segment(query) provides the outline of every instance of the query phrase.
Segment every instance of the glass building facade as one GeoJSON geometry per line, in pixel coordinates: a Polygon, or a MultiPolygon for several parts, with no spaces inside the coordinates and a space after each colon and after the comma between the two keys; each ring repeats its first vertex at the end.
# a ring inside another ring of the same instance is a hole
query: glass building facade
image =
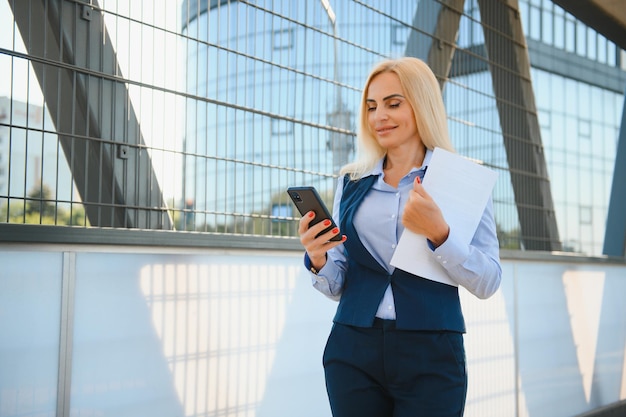
{"type": "Polygon", "coordinates": [[[37,49],[36,19],[24,20],[15,2],[2,3],[0,65],[5,83],[0,95],[5,97],[0,123],[0,222],[73,224],[80,226],[178,230],[232,235],[295,236],[298,217],[284,190],[291,185],[314,185],[330,204],[340,168],[357,153],[355,128],[362,85],[371,67],[383,58],[414,55],[430,63],[443,88],[452,141],[459,153],[481,162],[500,174],[493,195],[502,248],[560,250],[601,255],[626,83],[624,51],[547,0],[520,1],[518,11],[498,1],[469,0],[444,3],[432,0],[356,1],[260,1],[194,0],[129,2],[104,0],[97,3],[46,2],[57,17],[43,21],[43,27],[65,39],[56,50],[43,33],[44,52],[37,49]],[[47,122],[37,125],[9,115],[25,105],[43,107],[47,122]],[[39,137],[43,144],[23,155],[15,152],[27,137],[39,137]],[[41,179],[10,187],[6,186],[32,172],[41,179]],[[86,109],[83,123],[77,115],[67,120],[70,109],[86,109]],[[50,73],[69,80],[51,88],[50,73]],[[50,221],[44,206],[65,213],[50,221]],[[505,67],[507,54],[513,54],[518,66],[505,67]],[[36,192],[36,184],[47,184],[50,193],[36,192]],[[54,103],[54,91],[68,101],[54,103]]]}

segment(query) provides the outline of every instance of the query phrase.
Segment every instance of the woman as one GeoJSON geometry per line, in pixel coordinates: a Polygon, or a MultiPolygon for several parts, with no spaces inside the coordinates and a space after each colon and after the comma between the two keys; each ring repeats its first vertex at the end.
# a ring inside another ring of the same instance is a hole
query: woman
{"type": "Polygon", "coordinates": [[[439,85],[430,68],[419,59],[406,57],[382,62],[373,68],[364,85],[359,126],[360,156],[356,161],[342,168],[333,210],[338,227],[316,238],[330,223],[321,222],[308,228],[315,213],[306,213],[299,222],[300,240],[306,250],[305,265],[311,271],[315,288],[339,303],[323,358],[327,390],[333,416],[384,417],[438,417],[463,415],[467,388],[463,339],[465,328],[457,288],[394,268],[389,262],[404,228],[426,237],[432,255],[446,270],[451,279],[480,298],[488,298],[498,289],[501,278],[498,244],[491,200],[487,206],[471,243],[467,245],[459,243],[454,230],[449,227],[439,208],[422,186],[421,182],[434,148],[453,149],[448,135],[446,115],[439,85]],[[341,241],[330,241],[331,236],[342,235],[341,241]]]}

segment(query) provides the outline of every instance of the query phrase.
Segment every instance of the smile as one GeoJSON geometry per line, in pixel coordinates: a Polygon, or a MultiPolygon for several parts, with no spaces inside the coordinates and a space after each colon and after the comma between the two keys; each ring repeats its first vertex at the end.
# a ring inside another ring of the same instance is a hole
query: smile
{"type": "Polygon", "coordinates": [[[396,128],[395,127],[395,126],[391,127],[387,127],[376,129],[376,132],[379,134],[383,134],[388,132],[396,128]]]}

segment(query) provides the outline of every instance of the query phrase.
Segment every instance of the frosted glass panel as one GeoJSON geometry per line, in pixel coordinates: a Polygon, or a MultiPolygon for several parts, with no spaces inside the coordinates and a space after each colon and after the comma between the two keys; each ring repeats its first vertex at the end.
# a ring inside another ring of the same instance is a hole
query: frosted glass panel
{"type": "Polygon", "coordinates": [[[55,416],[57,393],[62,266],[62,253],[49,253],[0,251],[0,417],[27,416],[55,416]]]}
{"type": "Polygon", "coordinates": [[[271,255],[248,252],[228,255],[144,254],[122,254],[82,253],[77,257],[74,349],[72,373],[71,415],[79,415],[88,409],[102,417],[163,417],[229,415],[268,417],[287,416],[318,417],[330,414],[324,387],[321,356],[336,304],[315,291],[301,264],[302,256],[271,255]],[[246,410],[238,414],[231,410],[246,410]]]}
{"type": "Polygon", "coordinates": [[[152,325],[148,306],[140,288],[140,270],[150,264],[159,262],[159,257],[154,255],[94,254],[84,253],[77,256],[76,271],[77,277],[75,291],[76,296],[72,378],[71,415],[81,415],[85,412],[97,410],[97,415],[103,417],[133,417],[137,416],[174,417],[183,415],[162,346],[152,325]]]}

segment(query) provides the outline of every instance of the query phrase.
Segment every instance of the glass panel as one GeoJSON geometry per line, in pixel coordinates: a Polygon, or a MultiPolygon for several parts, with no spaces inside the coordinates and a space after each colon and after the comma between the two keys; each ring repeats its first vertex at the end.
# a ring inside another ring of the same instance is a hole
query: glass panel
{"type": "Polygon", "coordinates": [[[0,417],[24,416],[41,416],[52,417],[56,414],[61,308],[62,254],[57,253],[30,251],[23,252],[5,250],[0,252],[0,263],[2,271],[0,275],[0,362],[0,417]]]}
{"type": "MultiPolygon", "coordinates": [[[[105,417],[125,417],[148,416],[154,417],[227,415],[236,410],[245,410],[244,415],[252,415],[271,403],[279,406],[298,407],[302,404],[284,396],[284,388],[275,394],[267,392],[266,387],[282,387],[281,383],[272,382],[277,372],[301,386],[302,376],[285,367],[301,359],[296,351],[282,350],[295,340],[284,332],[307,328],[311,321],[299,323],[298,303],[293,304],[296,286],[306,292],[302,301],[314,303],[315,295],[300,278],[301,257],[247,253],[187,255],[147,253],[140,254],[99,252],[77,254],[76,268],[74,357],[72,367],[71,415],[80,415],[88,408],[90,413],[105,417]]],[[[323,380],[303,383],[312,390],[296,394],[304,396],[311,392],[323,392],[323,380]]],[[[333,306],[319,306],[318,312],[329,321],[333,306]]]]}

